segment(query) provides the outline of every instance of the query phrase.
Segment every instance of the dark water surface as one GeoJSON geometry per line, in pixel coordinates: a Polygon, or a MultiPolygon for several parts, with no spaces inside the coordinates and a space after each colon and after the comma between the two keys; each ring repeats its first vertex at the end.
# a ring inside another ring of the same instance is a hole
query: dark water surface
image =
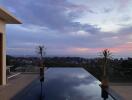
{"type": "MultiPolygon", "coordinates": [[[[41,90],[40,81],[38,80],[33,82],[31,86],[23,91],[24,92],[15,97],[19,98],[21,100],[103,100],[101,96],[101,89],[99,85],[101,83],[96,79],[84,69],[82,68],[51,68],[47,70],[45,74],[45,81],[43,84],[43,89],[42,98],[40,98],[41,93],[40,90],[41,90]]],[[[109,97],[107,100],[113,100],[110,96],[109,97]]],[[[12,99],[15,100],[15,99],[16,98],[12,99]]]]}

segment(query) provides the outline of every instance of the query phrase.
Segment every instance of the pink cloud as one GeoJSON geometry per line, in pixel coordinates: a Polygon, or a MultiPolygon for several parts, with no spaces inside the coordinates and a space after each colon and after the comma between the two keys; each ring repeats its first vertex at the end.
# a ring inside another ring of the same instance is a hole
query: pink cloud
{"type": "MultiPolygon", "coordinates": [[[[115,53],[119,53],[128,52],[132,52],[132,42],[128,42],[128,43],[120,45],[116,47],[107,48],[108,49],[112,52],[115,53]]],[[[74,47],[76,48],[69,48],[69,51],[77,53],[95,53],[100,52],[105,49],[107,49],[105,48],[82,48],[76,47],[78,48],[74,47]]]]}
{"type": "Polygon", "coordinates": [[[119,0],[120,4],[120,7],[119,8],[121,9],[125,7],[127,7],[127,5],[128,5],[130,0],[119,0]]]}

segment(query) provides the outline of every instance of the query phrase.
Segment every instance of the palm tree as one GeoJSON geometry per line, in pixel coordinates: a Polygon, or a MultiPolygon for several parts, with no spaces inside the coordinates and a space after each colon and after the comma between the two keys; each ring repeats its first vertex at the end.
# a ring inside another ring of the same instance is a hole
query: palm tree
{"type": "Polygon", "coordinates": [[[102,72],[103,75],[102,76],[102,85],[108,87],[108,62],[111,57],[111,53],[112,54],[108,49],[104,49],[102,52],[103,68],[102,69],[103,74],[102,72]]]}
{"type": "Polygon", "coordinates": [[[40,46],[37,47],[37,53],[39,56],[40,61],[39,59],[40,63],[40,81],[43,81],[44,79],[43,75],[44,77],[44,61],[43,63],[44,59],[43,59],[45,52],[45,47],[40,45],[40,46]]]}

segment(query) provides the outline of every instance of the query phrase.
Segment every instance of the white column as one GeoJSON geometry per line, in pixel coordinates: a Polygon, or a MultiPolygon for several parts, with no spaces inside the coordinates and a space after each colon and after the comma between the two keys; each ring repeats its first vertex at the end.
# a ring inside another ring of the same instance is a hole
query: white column
{"type": "Polygon", "coordinates": [[[1,43],[0,45],[2,45],[2,50],[1,49],[2,53],[2,56],[1,54],[2,60],[2,65],[0,65],[1,69],[0,76],[1,77],[0,80],[1,78],[0,83],[1,81],[0,85],[5,85],[6,83],[6,40],[5,27],[5,22],[1,20],[0,21],[0,34],[2,34],[2,44],[1,43]]]}
{"type": "Polygon", "coordinates": [[[2,85],[6,85],[6,34],[3,34],[3,78],[2,85]]]}

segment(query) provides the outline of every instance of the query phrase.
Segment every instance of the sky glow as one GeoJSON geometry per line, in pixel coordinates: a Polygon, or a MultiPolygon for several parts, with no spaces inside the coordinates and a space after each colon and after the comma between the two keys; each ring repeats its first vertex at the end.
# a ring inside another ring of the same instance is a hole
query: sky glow
{"type": "Polygon", "coordinates": [[[35,47],[42,44],[46,46],[46,53],[48,57],[48,55],[55,56],[71,56],[90,57],[94,57],[98,56],[101,51],[106,48],[110,49],[113,53],[114,57],[132,57],[132,0],[39,0],[37,3],[36,0],[25,0],[24,2],[21,0],[1,0],[0,5],[8,10],[21,20],[24,23],[21,25],[7,25],[7,53],[13,55],[35,55],[35,47]]]}

